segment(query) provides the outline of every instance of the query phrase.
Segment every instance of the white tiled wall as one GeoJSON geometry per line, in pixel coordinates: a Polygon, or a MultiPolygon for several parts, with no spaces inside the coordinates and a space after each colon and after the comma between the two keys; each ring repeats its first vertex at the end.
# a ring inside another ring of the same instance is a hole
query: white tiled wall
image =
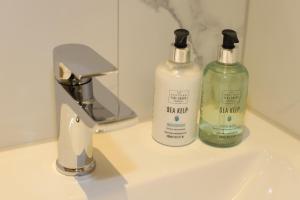
{"type": "Polygon", "coordinates": [[[54,82],[52,70],[52,49],[57,45],[64,43],[82,43],[90,46],[106,58],[115,64],[117,60],[117,0],[92,0],[88,1],[80,0],[29,0],[25,1],[13,0],[2,0],[0,8],[1,43],[0,44],[0,84],[1,97],[0,104],[0,147],[3,146],[35,141],[40,139],[56,137],[55,121],[54,92],[54,82]]]}
{"type": "Polygon", "coordinates": [[[298,61],[299,55],[300,37],[300,31],[299,22],[300,14],[299,10],[300,6],[300,1],[294,0],[288,0],[284,1],[280,0],[251,0],[249,6],[249,11],[247,33],[247,37],[244,61],[250,73],[249,103],[252,109],[257,111],[274,122],[299,135],[300,135],[300,128],[299,124],[300,116],[300,93],[299,89],[300,83],[300,66],[298,61]]]}

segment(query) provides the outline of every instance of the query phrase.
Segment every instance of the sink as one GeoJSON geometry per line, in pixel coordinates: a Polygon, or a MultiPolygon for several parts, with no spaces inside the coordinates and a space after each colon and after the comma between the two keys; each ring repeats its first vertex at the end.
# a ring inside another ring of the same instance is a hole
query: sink
{"type": "Polygon", "coordinates": [[[246,116],[246,125],[249,131],[242,143],[235,147],[229,148],[217,148],[209,146],[197,140],[190,145],[176,148],[164,146],[157,143],[151,138],[151,121],[143,122],[128,128],[111,132],[106,134],[94,134],[94,155],[97,165],[96,170],[90,175],[79,177],[70,177],[62,175],[55,170],[55,161],[57,154],[57,141],[48,141],[23,146],[0,150],[0,177],[1,199],[17,200],[21,199],[30,200],[86,200],[94,200],[98,199],[113,200],[197,200],[201,199],[218,200],[266,200],[299,199],[297,190],[300,186],[300,146],[299,139],[295,138],[253,114],[249,111],[246,116]]]}
{"type": "Polygon", "coordinates": [[[186,199],[191,200],[207,199],[214,200],[249,200],[258,199],[265,200],[270,199],[275,200],[290,199],[288,200],[297,199],[300,182],[299,174],[288,162],[277,157],[267,152],[260,153],[252,153],[220,161],[197,167],[152,181],[143,184],[132,188],[129,193],[129,199],[135,200],[144,199],[142,200],[163,199],[182,200],[186,199]]]}
{"type": "Polygon", "coordinates": [[[294,199],[298,199],[298,193],[300,185],[300,179],[299,172],[286,160],[282,158],[275,156],[271,154],[264,154],[266,155],[259,159],[257,165],[251,169],[251,173],[247,177],[245,182],[242,186],[237,194],[231,199],[243,200],[262,199],[269,200],[267,199],[278,200],[287,199],[291,200],[294,199]]]}

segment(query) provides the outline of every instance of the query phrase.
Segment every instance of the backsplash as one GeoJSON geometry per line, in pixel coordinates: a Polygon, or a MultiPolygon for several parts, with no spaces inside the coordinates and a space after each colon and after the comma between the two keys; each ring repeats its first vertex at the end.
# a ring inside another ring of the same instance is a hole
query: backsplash
{"type": "Polygon", "coordinates": [[[231,0],[227,1],[209,0],[189,0],[185,1],[177,0],[129,0],[125,2],[120,1],[120,96],[126,102],[138,113],[139,117],[143,120],[151,118],[152,114],[154,75],[154,71],[157,64],[167,59],[169,55],[170,48],[170,44],[173,40],[173,31],[179,27],[187,28],[191,33],[191,38],[195,61],[203,66],[209,62],[216,59],[217,52],[221,35],[221,31],[225,28],[232,28],[238,31],[242,45],[245,28],[245,19],[247,4],[247,0],[231,0]]]}

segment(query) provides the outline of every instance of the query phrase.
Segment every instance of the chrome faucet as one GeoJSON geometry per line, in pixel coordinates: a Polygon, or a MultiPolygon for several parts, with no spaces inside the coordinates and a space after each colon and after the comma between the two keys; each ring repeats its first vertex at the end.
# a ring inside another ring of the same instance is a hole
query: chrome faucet
{"type": "Polygon", "coordinates": [[[98,81],[93,81],[93,77],[106,75],[117,70],[113,65],[89,47],[81,44],[64,44],[54,48],[53,52],[54,72],[55,76],[56,106],[57,120],[59,136],[58,139],[58,157],[56,162],[57,170],[65,175],[83,175],[92,171],[96,165],[92,155],[93,150],[92,141],[92,133],[103,131],[99,127],[103,124],[112,123],[128,119],[135,118],[136,114],[117,97],[98,81]]]}

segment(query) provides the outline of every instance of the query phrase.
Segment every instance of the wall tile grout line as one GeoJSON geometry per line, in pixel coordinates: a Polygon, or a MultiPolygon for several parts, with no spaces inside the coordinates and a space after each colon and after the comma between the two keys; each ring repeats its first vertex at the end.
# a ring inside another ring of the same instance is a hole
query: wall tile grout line
{"type": "MultiPolygon", "coordinates": [[[[120,26],[120,11],[119,7],[120,3],[119,0],[117,0],[117,65],[118,69],[117,74],[117,96],[120,101],[120,92],[119,93],[120,87],[120,57],[120,30],[119,32],[120,26]]],[[[120,114],[120,102],[119,100],[118,103],[117,116],[121,115],[120,114]]]]}

